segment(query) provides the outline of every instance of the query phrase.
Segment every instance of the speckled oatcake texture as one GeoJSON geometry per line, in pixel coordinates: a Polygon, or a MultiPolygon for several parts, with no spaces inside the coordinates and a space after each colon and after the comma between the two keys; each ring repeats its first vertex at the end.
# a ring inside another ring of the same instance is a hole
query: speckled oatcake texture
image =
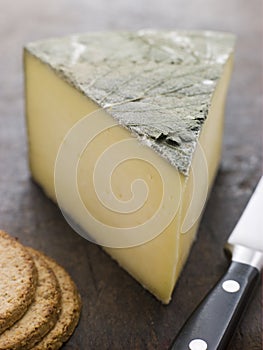
{"type": "Polygon", "coordinates": [[[191,164],[192,156],[203,124],[208,114],[214,92],[224,68],[225,64],[233,52],[235,37],[231,34],[207,31],[167,31],[142,30],[135,32],[106,32],[75,35],[64,38],[45,40],[28,44],[26,50],[49,66],[62,78],[92,100],[100,107],[104,109],[122,125],[136,135],[139,141],[153,149],[184,174],[188,174],[191,164]]]}
{"type": "Polygon", "coordinates": [[[22,245],[3,231],[0,231],[0,333],[1,333],[22,317],[33,300],[35,293],[37,282],[37,271],[33,259],[22,245]]]}
{"type": "Polygon", "coordinates": [[[10,328],[0,335],[0,350],[9,349],[15,350],[18,349],[29,349],[43,337],[54,325],[58,318],[60,310],[60,289],[56,278],[53,272],[39,255],[30,250],[30,254],[33,258],[38,272],[38,282],[34,300],[23,317],[19,320],[10,328]]]}
{"type": "Polygon", "coordinates": [[[55,274],[59,283],[61,291],[61,312],[57,322],[51,330],[39,343],[35,345],[32,349],[37,350],[41,350],[46,349],[51,350],[55,350],[60,348],[64,342],[66,342],[70,336],[73,332],[79,320],[81,307],[81,303],[80,296],[78,292],[75,284],[71,278],[65,270],[52,259],[38,252],[37,254],[41,254],[40,256],[43,258],[55,274]]]}

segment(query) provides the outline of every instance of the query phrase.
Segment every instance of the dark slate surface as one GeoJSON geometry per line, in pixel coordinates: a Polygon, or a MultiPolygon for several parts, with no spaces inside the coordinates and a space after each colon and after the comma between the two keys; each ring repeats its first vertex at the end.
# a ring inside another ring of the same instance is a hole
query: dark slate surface
{"type": "MultiPolygon", "coordinates": [[[[261,0],[216,0],[164,0],[158,3],[149,0],[115,1],[98,0],[94,2],[66,0],[36,2],[31,0],[13,2],[1,1],[0,6],[0,71],[1,75],[0,108],[0,226],[25,243],[41,249],[59,261],[72,275],[78,286],[83,297],[83,310],[80,323],[74,335],[64,348],[68,350],[79,349],[140,349],[168,349],[171,340],[195,306],[226,269],[228,263],[222,249],[224,242],[238,219],[262,172],[262,4],[261,0]],[[31,180],[27,165],[26,135],[24,122],[22,66],[21,52],[23,43],[41,38],[102,29],[136,29],[142,27],[227,30],[238,34],[236,64],[227,103],[223,161],[199,231],[199,238],[192,251],[190,258],[173,295],[173,300],[169,306],[163,306],[126,273],[119,268],[100,248],[82,239],[69,228],[58,209],[31,180]]],[[[261,350],[261,326],[262,322],[261,289],[259,287],[228,350],[261,350]]]]}

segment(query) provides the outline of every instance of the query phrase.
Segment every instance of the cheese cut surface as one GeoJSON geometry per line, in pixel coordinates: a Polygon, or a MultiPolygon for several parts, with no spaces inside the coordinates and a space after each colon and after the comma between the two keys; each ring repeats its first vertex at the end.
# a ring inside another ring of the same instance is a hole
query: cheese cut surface
{"type": "Polygon", "coordinates": [[[25,51],[26,104],[30,159],[30,164],[33,177],[53,200],[57,200],[58,189],[63,194],[59,201],[60,206],[93,240],[103,245],[105,250],[125,269],[165,304],[169,302],[176,281],[185,262],[195,236],[207,195],[213,181],[220,159],[223,128],[224,102],[231,72],[234,38],[230,34],[207,32],[167,32],[141,31],[132,33],[97,33],[43,41],[29,44],[25,51]],[[79,198],[70,190],[66,176],[75,171],[79,198]],[[62,158],[59,181],[55,182],[55,171],[61,146],[67,151],[62,158]],[[89,140],[80,153],[78,142],[86,135],[89,140]],[[73,169],[71,159],[74,152],[78,155],[77,169],[73,169]],[[124,239],[118,246],[116,238],[121,231],[124,239]],[[81,130],[74,127],[84,119],[86,123],[81,130]],[[91,215],[86,217],[79,199],[91,215]],[[136,241],[138,232],[143,238],[136,247],[136,241]],[[98,236],[106,228],[102,241],[98,236]],[[74,135],[77,129],[80,134],[74,135]]]}

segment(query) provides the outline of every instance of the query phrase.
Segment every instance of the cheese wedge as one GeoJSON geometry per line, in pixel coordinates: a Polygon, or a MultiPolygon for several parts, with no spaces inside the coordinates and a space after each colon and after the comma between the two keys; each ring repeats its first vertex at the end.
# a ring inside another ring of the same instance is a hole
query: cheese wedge
{"type": "Polygon", "coordinates": [[[28,133],[30,166],[33,177],[49,197],[58,203],[65,217],[75,230],[92,241],[103,246],[108,254],[163,303],[169,303],[175,285],[193,243],[204,206],[220,161],[225,97],[232,69],[234,37],[227,33],[142,30],[135,32],[110,32],[85,34],[30,43],[26,46],[24,55],[25,69],[26,109],[28,133]]]}

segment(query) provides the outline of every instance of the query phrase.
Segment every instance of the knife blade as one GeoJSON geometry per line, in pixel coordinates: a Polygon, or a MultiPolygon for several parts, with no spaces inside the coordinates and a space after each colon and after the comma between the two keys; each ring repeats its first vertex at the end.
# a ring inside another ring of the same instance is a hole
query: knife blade
{"type": "Polygon", "coordinates": [[[224,350],[230,341],[243,312],[260,278],[260,272],[263,266],[263,176],[262,176],[255,190],[240,219],[236,225],[227,242],[226,249],[232,253],[232,260],[227,271],[214,287],[203,300],[188,319],[171,345],[170,350],[224,350]]]}

